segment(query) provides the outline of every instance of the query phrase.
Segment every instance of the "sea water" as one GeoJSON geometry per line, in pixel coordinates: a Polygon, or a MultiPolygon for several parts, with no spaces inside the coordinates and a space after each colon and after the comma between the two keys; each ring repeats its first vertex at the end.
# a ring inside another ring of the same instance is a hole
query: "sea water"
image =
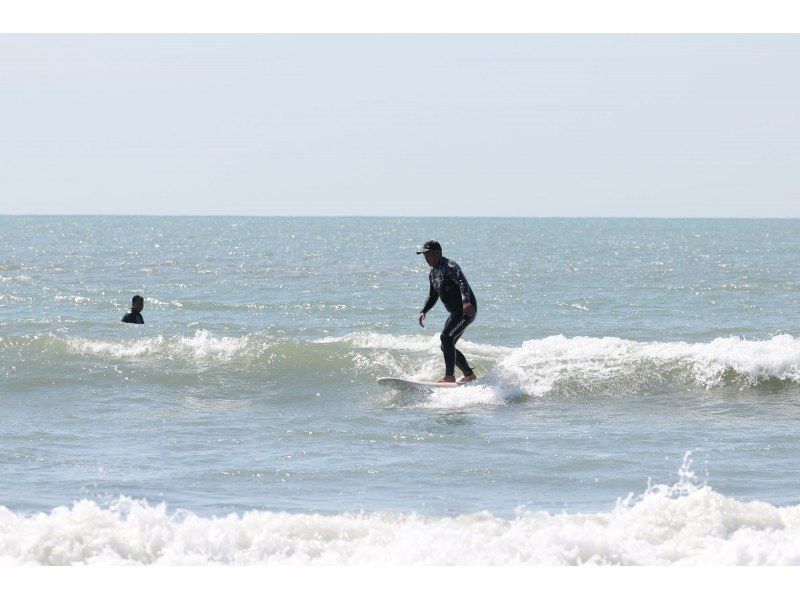
{"type": "Polygon", "coordinates": [[[800,564],[800,222],[788,220],[255,218],[4,216],[0,226],[0,563],[595,563],[677,563],[800,564]],[[427,266],[413,248],[432,237],[460,264],[478,298],[479,314],[458,345],[483,380],[465,388],[402,392],[375,384],[379,375],[434,379],[444,374],[438,336],[447,314],[439,303],[419,328],[416,317],[428,293],[427,266]],[[145,296],[144,327],[119,323],[134,293],[145,296]]]}

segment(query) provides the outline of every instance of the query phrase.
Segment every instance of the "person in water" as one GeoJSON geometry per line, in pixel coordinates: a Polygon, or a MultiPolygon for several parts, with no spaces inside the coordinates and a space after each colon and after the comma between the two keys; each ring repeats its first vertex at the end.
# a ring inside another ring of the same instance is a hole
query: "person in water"
{"type": "Polygon", "coordinates": [[[443,256],[441,245],[436,241],[432,240],[427,242],[416,252],[423,255],[431,269],[429,276],[430,288],[428,298],[419,315],[418,319],[420,326],[424,327],[424,320],[428,311],[433,307],[437,299],[441,299],[445,307],[450,314],[440,335],[441,347],[445,362],[445,375],[438,382],[455,382],[454,366],[458,366],[464,375],[458,382],[467,382],[477,379],[464,356],[455,346],[465,329],[474,321],[477,311],[477,304],[475,296],[466,278],[457,263],[443,256]]]}
{"type": "Polygon", "coordinates": [[[144,301],[143,297],[139,295],[135,295],[132,299],[132,305],[130,310],[122,317],[121,321],[125,323],[144,324],[144,321],[141,312],[144,307],[144,301]]]}

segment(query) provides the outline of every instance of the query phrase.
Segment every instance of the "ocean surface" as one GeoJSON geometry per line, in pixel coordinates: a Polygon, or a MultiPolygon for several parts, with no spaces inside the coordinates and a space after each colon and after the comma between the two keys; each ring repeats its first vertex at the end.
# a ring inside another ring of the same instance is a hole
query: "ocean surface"
{"type": "Polygon", "coordinates": [[[0,563],[147,563],[716,564],[800,564],[800,220],[766,220],[53,217],[0,217],[0,563]],[[434,237],[461,266],[478,297],[479,314],[458,345],[483,378],[476,386],[432,391],[395,391],[375,384],[384,375],[432,379],[444,373],[437,337],[447,313],[438,303],[421,329],[415,318],[427,295],[427,266],[413,247],[434,237]],[[144,327],[119,323],[135,293],[145,296],[144,327]]]}

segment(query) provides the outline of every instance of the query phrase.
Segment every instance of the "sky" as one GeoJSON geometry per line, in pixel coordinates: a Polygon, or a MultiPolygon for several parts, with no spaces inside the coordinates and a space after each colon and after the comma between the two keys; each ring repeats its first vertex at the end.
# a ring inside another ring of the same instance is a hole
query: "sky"
{"type": "Polygon", "coordinates": [[[111,214],[634,217],[800,217],[800,35],[280,35],[0,35],[0,214],[111,214]]]}

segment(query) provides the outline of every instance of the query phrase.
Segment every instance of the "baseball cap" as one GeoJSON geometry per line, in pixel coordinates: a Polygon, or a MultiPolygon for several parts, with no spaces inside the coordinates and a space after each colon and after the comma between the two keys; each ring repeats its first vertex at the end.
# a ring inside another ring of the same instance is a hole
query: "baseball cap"
{"type": "Polygon", "coordinates": [[[441,251],[442,249],[440,243],[434,240],[426,241],[423,246],[417,249],[416,253],[419,254],[425,253],[432,250],[437,250],[441,251]]]}

